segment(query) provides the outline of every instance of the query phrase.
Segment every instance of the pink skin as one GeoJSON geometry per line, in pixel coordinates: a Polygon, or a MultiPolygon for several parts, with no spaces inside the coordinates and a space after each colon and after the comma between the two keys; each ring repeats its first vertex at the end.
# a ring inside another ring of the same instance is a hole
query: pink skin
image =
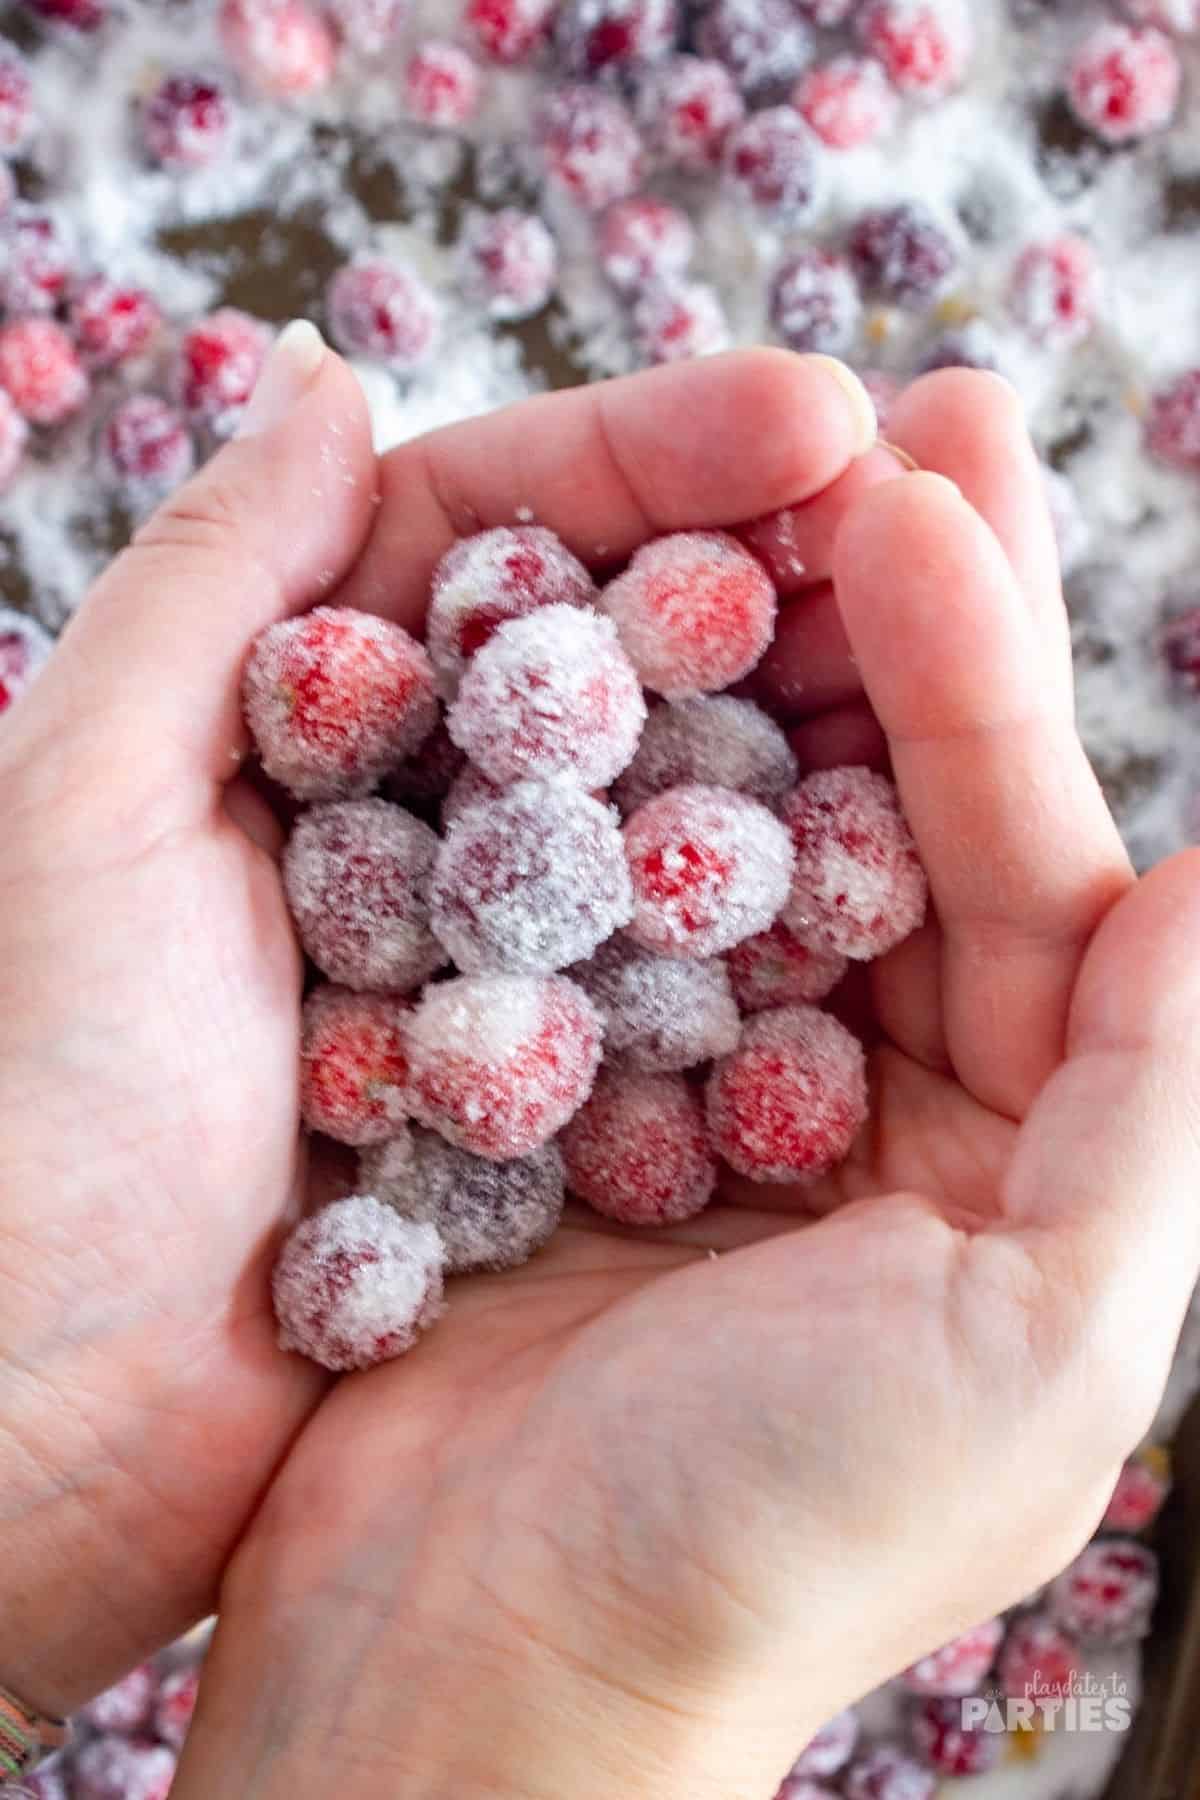
{"type": "Polygon", "coordinates": [[[1195,1151],[1177,1125],[1196,1111],[1200,867],[1188,854],[1135,884],[1070,723],[1066,636],[1039,473],[1011,395],[994,377],[948,372],[917,382],[896,405],[892,440],[958,485],[915,474],[861,491],[842,517],[831,556],[842,620],[881,731],[937,898],[937,920],[872,972],[874,1126],[841,1174],[803,1195],[730,1185],[701,1218],[644,1243],[578,1213],[526,1272],[462,1281],[445,1319],[404,1364],[337,1385],[274,1348],[266,1279],[281,1220],[306,1179],[295,1130],[299,970],[275,864],[281,829],[240,776],[239,669],[255,632],[341,581],[344,600],[418,626],[433,566],[459,531],[510,521],[526,505],[597,569],[618,565],[652,530],[727,527],[807,500],[840,481],[865,437],[825,364],[758,350],[548,397],[402,445],[376,467],[356,386],[334,357],[273,373],[293,408],[222,450],[99,582],[45,672],[0,732],[0,810],[10,904],[0,910],[0,969],[22,968],[0,1008],[1,1140],[0,1330],[5,1358],[32,1370],[4,1416],[11,1624],[5,1682],[51,1711],[77,1704],[209,1606],[227,1563],[217,1639],[173,1800],[222,1793],[230,1769],[254,1769],[260,1793],[319,1794],[331,1736],[354,1744],[368,1792],[522,1792],[533,1800],[773,1792],[801,1741],[854,1696],[1054,1574],[1098,1523],[1122,1461],[1147,1429],[1198,1264],[1195,1151]],[[111,1474],[82,1507],[74,1473],[94,1468],[99,1439],[111,1474]],[[79,1241],[88,1242],[87,1342],[80,1342],[79,1241]],[[927,1470],[938,1466],[940,1506],[931,1526],[927,1470]],[[846,1467],[867,1471],[847,1507],[846,1467]]]}

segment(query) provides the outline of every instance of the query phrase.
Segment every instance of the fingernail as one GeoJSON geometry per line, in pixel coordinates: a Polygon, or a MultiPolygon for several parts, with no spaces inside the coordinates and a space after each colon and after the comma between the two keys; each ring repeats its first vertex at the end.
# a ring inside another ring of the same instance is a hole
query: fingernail
{"type": "Polygon", "coordinates": [[[838,359],[814,353],[806,359],[822,366],[841,388],[848,402],[853,416],[855,435],[855,456],[863,454],[876,443],[878,432],[878,422],[875,407],[867,390],[854,371],[838,359]]]}
{"type": "Polygon", "coordinates": [[[309,320],[297,319],[288,324],[273,344],[234,435],[239,438],[263,433],[281,422],[308,390],[327,353],[327,348],[318,329],[309,320]]]}
{"type": "Polygon", "coordinates": [[[919,464],[906,450],[883,437],[879,437],[877,447],[888,452],[901,466],[906,473],[913,473],[922,472],[919,464]]]}
{"type": "Polygon", "coordinates": [[[941,489],[943,493],[951,496],[961,502],[964,498],[961,488],[950,478],[938,472],[915,468],[907,480],[918,479],[928,487],[941,489]]]}

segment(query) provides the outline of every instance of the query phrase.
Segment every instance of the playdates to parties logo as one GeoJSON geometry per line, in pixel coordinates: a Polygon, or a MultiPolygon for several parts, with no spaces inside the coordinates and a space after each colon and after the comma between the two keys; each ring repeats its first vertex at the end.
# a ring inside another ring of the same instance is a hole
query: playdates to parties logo
{"type": "Polygon", "coordinates": [[[1066,1733],[1087,1732],[1122,1732],[1129,1728],[1133,1715],[1133,1701],[1126,1681],[1116,1674],[1100,1678],[1092,1673],[1076,1676],[1066,1685],[1060,1676],[1048,1679],[1044,1689],[1037,1670],[1032,1673],[1026,1696],[1008,1697],[998,1692],[970,1696],[962,1701],[962,1723],[965,1730],[1001,1733],[1025,1730],[1066,1733]],[[1047,1691],[1053,1679],[1053,1691],[1047,1691]]]}

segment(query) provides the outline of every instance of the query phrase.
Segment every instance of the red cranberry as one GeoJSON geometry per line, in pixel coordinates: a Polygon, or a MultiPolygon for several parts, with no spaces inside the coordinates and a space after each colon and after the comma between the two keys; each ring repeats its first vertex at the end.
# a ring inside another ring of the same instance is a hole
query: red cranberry
{"type": "Polygon", "coordinates": [[[1014,268],[1008,297],[1010,311],[1027,336],[1036,344],[1058,350],[1069,349],[1090,334],[1095,318],[1098,269],[1094,252],[1087,241],[1070,233],[1049,242],[1031,245],[1021,254],[1014,268]]]}
{"type": "Polygon", "coordinates": [[[697,47],[704,56],[720,61],[730,70],[744,94],[758,104],[784,99],[812,57],[814,41],[811,28],[785,0],[716,0],[703,15],[696,34],[697,47]]]}
{"type": "Polygon", "coordinates": [[[1180,35],[1190,35],[1200,31],[1200,0],[1124,0],[1124,11],[1139,23],[1155,26],[1162,30],[1180,35]]]}
{"type": "Polygon", "coordinates": [[[162,399],[150,394],[135,394],[121,403],[106,421],[101,440],[101,457],[110,481],[140,506],[160,500],[188,477],[194,465],[194,449],[182,416],[162,399]]]}
{"type": "MultiPolygon", "coordinates": [[[[1163,633],[1163,648],[1168,665],[1184,688],[1193,693],[1200,693],[1200,608],[1195,608],[1169,621],[1163,633]]],[[[1127,1525],[1113,1528],[1129,1529],[1127,1525]]]]}
{"type": "Polygon", "coordinates": [[[107,0],[23,0],[27,10],[47,24],[64,26],[82,32],[89,32],[97,29],[108,17],[107,0]]]}
{"type": "Polygon", "coordinates": [[[0,272],[0,302],[11,317],[54,312],[65,298],[72,272],[72,255],[61,227],[53,214],[31,206],[18,205],[7,229],[0,272]]]}
{"type": "Polygon", "coordinates": [[[887,302],[904,306],[929,305],[953,274],[958,263],[958,251],[944,230],[924,206],[911,202],[893,206],[874,209],[862,214],[850,233],[848,245],[850,261],[865,292],[887,302]]]}
{"type": "Polygon", "coordinates": [[[88,398],[89,384],[69,337],[55,322],[42,318],[30,318],[12,323],[0,330],[0,388],[4,388],[26,420],[35,425],[51,426],[59,424],[82,408],[88,398]]]}
{"type": "Polygon", "coordinates": [[[329,0],[328,10],[342,41],[361,57],[376,57],[382,55],[397,38],[408,16],[410,0],[329,0]]]}
{"type": "Polygon", "coordinates": [[[101,274],[88,279],[75,293],[70,303],[69,324],[83,360],[94,369],[108,369],[142,351],[161,325],[161,315],[155,301],[143,289],[120,286],[101,274]]]}
{"type": "Polygon", "coordinates": [[[483,50],[496,61],[506,64],[524,63],[548,37],[559,0],[469,0],[465,21],[483,50]]]}
{"type": "Polygon", "coordinates": [[[1200,472],[1200,368],[1187,371],[1153,397],[1145,427],[1145,439],[1148,450],[1159,461],[1189,472],[1200,472]]]}
{"type": "Polygon", "coordinates": [[[959,85],[964,77],[973,45],[970,18],[965,0],[870,0],[857,19],[858,34],[867,49],[880,59],[894,87],[906,96],[928,100],[939,99],[959,85]]]}
{"type": "Polygon", "coordinates": [[[1124,144],[1166,127],[1175,112],[1181,84],[1181,68],[1178,55],[1168,38],[1153,28],[1128,26],[1110,21],[1101,24],[1086,38],[1067,71],[1067,103],[1081,123],[1110,145],[1124,144]]]}
{"type": "Polygon", "coordinates": [[[848,1708],[837,1714],[822,1727],[804,1748],[793,1767],[792,1775],[798,1777],[827,1778],[833,1776],[846,1764],[853,1752],[859,1737],[859,1722],[857,1714],[848,1708]]]}
{"type": "Polygon", "coordinates": [[[434,350],[440,327],[440,305],[435,295],[416,275],[393,263],[372,260],[349,264],[335,275],[326,295],[330,332],[340,350],[379,361],[401,373],[411,372],[427,361],[434,350]]]}
{"type": "Polygon", "coordinates": [[[597,229],[597,253],[604,275],[620,293],[635,294],[652,281],[668,281],[684,274],[694,249],[694,230],[688,217],[680,208],[645,194],[619,201],[605,212],[597,229]]]}
{"type": "Polygon", "coordinates": [[[978,1724],[970,1725],[965,1722],[964,1700],[960,1698],[930,1697],[914,1708],[910,1724],[913,1746],[928,1765],[940,1775],[951,1777],[973,1776],[985,1773],[998,1765],[1007,1744],[1004,1731],[987,1731],[978,1724]]]}
{"type": "Polygon", "coordinates": [[[533,316],[545,306],[554,290],[558,267],[558,252],[554,238],[538,215],[507,207],[494,214],[478,213],[468,222],[459,245],[467,294],[481,301],[495,320],[518,320],[533,316]]]}
{"type": "Polygon", "coordinates": [[[813,139],[800,115],[791,106],[778,106],[751,115],[728,141],[725,160],[728,179],[740,197],[784,225],[796,225],[812,212],[817,193],[817,171],[813,139]]]}
{"type": "Polygon", "coordinates": [[[1085,1658],[1078,1643],[1044,1614],[1030,1613],[1017,1618],[1011,1625],[1000,1657],[998,1672],[1001,1691],[1009,1699],[1039,1701],[1067,1697],[1075,1686],[1085,1658]]]}
{"type": "Polygon", "coordinates": [[[798,351],[841,355],[853,341],[862,314],[858,287],[848,266],[841,259],[820,250],[803,250],[786,259],[776,271],[770,286],[770,313],[772,322],[785,344],[798,351]]]}
{"type": "Polygon", "coordinates": [[[332,77],[336,61],[336,42],[325,19],[301,0],[222,0],[218,21],[222,42],[233,66],[248,83],[264,93],[278,98],[301,97],[325,87],[332,77]]]}
{"type": "Polygon", "coordinates": [[[419,123],[436,127],[456,127],[465,124],[478,111],[482,90],[481,72],[469,53],[453,43],[429,40],[417,47],[407,64],[404,77],[404,97],[408,114],[419,123]]]}
{"type": "Polygon", "coordinates": [[[936,1784],[933,1776],[917,1762],[893,1745],[880,1744],[855,1760],[843,1777],[843,1792],[847,1800],[932,1800],[936,1784]]]}
{"type": "Polygon", "coordinates": [[[197,322],[184,334],[177,353],[175,380],[179,398],[188,419],[222,437],[232,434],[255,385],[271,341],[270,328],[237,309],[224,308],[197,322]]]}
{"type": "Polygon", "coordinates": [[[15,46],[0,43],[0,155],[11,155],[22,149],[29,137],[33,126],[32,91],[28,65],[15,46]]]}
{"type": "Polygon", "coordinates": [[[677,281],[648,287],[633,308],[633,324],[636,341],[646,360],[656,365],[714,353],[729,347],[730,337],[727,319],[719,297],[711,287],[703,283],[677,281]]]}
{"type": "Polygon", "coordinates": [[[622,69],[663,56],[671,49],[679,30],[678,0],[563,0],[556,22],[555,42],[563,67],[574,76],[585,77],[622,69]]]}
{"type": "Polygon", "coordinates": [[[746,108],[732,75],[722,63],[690,55],[680,55],[667,60],[648,73],[639,90],[637,111],[651,147],[666,166],[698,174],[719,166],[729,133],[742,122],[746,108]]]}
{"type": "Polygon", "coordinates": [[[814,134],[828,147],[840,150],[860,147],[883,134],[893,123],[897,110],[896,96],[880,63],[872,58],[843,54],[808,71],[801,77],[793,96],[794,103],[814,134]]]}
{"type": "Polygon", "coordinates": [[[552,93],[543,102],[534,118],[534,136],[549,180],[587,210],[595,212],[633,192],[640,182],[643,159],[642,141],[626,108],[615,95],[575,84],[552,93]]]}
{"type": "Polygon", "coordinates": [[[178,170],[204,167],[214,162],[225,150],[232,121],[232,108],[224,89],[214,80],[189,74],[168,76],[145,101],[141,115],[142,142],[149,160],[161,166],[178,170]]]}

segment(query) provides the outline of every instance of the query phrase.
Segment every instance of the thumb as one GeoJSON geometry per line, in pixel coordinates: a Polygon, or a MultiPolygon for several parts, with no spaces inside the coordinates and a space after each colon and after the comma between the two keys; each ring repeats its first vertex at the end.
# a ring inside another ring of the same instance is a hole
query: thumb
{"type": "MultiPolygon", "coordinates": [[[[281,333],[269,355],[236,437],[152,516],[92,589],[64,636],[51,667],[60,719],[85,717],[101,726],[110,744],[177,787],[225,780],[235,773],[247,747],[240,705],[240,674],[249,642],[263,627],[328,595],[345,576],[366,540],[376,501],[376,467],[365,400],[354,375],[307,321],[296,321],[281,333]]],[[[43,703],[55,706],[54,688],[42,686],[43,703]]]]}

